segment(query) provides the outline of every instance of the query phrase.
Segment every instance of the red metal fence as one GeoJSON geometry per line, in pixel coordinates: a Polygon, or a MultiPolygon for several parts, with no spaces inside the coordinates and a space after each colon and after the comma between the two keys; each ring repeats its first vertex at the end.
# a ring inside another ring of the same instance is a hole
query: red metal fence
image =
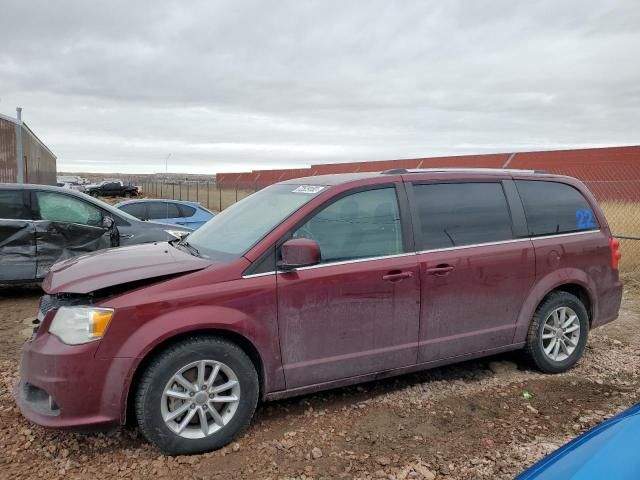
{"type": "Polygon", "coordinates": [[[611,200],[640,202],[640,189],[637,184],[640,179],[640,146],[604,148],[556,151],[511,153],[410,159],[313,165],[309,168],[301,169],[263,170],[241,173],[221,173],[216,176],[218,187],[222,189],[245,190],[257,190],[286,179],[326,174],[375,171],[380,171],[395,168],[471,167],[533,169],[574,176],[590,184],[595,195],[601,200],[611,200]]]}

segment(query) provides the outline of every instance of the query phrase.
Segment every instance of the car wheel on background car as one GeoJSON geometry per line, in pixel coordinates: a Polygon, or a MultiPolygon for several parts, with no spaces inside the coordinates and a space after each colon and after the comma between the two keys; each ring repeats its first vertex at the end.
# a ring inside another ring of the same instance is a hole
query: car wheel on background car
{"type": "Polygon", "coordinates": [[[140,378],[135,399],[135,408],[138,424],[145,438],[166,453],[175,455],[200,453],[220,448],[232,441],[250,422],[256,407],[259,391],[258,376],[252,362],[243,350],[236,345],[220,338],[206,336],[202,337],[191,337],[171,346],[152,359],[140,378]]]}
{"type": "Polygon", "coordinates": [[[567,292],[556,291],[549,294],[537,308],[530,326],[525,347],[525,352],[530,361],[540,370],[546,373],[559,373],[572,368],[582,355],[586,347],[589,330],[589,320],[587,311],[583,303],[575,296],[567,292]]]}

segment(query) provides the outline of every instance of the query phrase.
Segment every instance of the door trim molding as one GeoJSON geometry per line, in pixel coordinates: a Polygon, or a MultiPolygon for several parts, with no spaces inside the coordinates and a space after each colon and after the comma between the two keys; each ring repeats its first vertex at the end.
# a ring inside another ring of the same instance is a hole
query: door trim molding
{"type": "Polygon", "coordinates": [[[433,253],[451,251],[481,247],[524,242],[552,238],[556,238],[582,235],[600,233],[601,229],[592,230],[540,236],[529,237],[499,241],[457,246],[447,247],[435,249],[430,249],[404,253],[373,257],[369,257],[314,265],[300,268],[290,271],[284,271],[280,270],[248,275],[243,275],[242,278],[251,278],[276,274],[281,274],[327,267],[344,265],[356,263],[420,255],[428,253],[433,253]]]}

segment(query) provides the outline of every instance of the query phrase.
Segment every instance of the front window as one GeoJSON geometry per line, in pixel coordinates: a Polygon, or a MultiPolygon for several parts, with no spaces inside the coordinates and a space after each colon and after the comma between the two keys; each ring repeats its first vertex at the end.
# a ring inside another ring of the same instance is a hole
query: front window
{"type": "Polygon", "coordinates": [[[326,187],[311,185],[277,184],[266,188],[236,203],[223,211],[187,237],[186,242],[197,250],[200,256],[216,260],[227,260],[239,257],[245,253],[273,229],[301,207],[323,191],[326,187]]]}
{"type": "Polygon", "coordinates": [[[320,247],[322,263],[336,262],[356,259],[392,255],[402,253],[403,249],[399,209],[395,188],[391,187],[353,193],[334,202],[315,215],[293,233],[293,238],[306,238],[316,241],[320,247]]]}
{"type": "Polygon", "coordinates": [[[53,192],[40,191],[36,193],[37,206],[40,218],[46,220],[54,222],[73,223],[91,226],[101,226],[103,218],[102,213],[98,208],[77,198],[53,192]]]}

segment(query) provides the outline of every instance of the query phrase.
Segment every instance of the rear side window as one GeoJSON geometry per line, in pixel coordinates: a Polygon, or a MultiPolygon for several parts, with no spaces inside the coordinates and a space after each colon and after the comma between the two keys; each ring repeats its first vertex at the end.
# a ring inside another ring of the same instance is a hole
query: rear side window
{"type": "Polygon", "coordinates": [[[590,230],[599,228],[598,222],[589,204],[580,192],[571,186],[562,183],[543,181],[533,181],[517,180],[516,185],[522,200],[530,236],[534,236],[574,232],[584,230],[590,230]]]}
{"type": "Polygon", "coordinates": [[[136,203],[132,204],[128,204],[121,207],[119,209],[139,219],[142,219],[146,218],[146,203],[136,203]]]}
{"type": "Polygon", "coordinates": [[[196,208],[186,205],[179,205],[179,207],[181,214],[180,216],[185,217],[189,217],[193,216],[196,212],[196,208]]]}
{"type": "Polygon", "coordinates": [[[419,251],[508,240],[513,238],[510,213],[501,183],[448,183],[446,184],[418,184],[413,187],[417,211],[420,222],[421,232],[417,247],[419,251]]]}
{"type": "Polygon", "coordinates": [[[0,190],[0,219],[25,220],[30,220],[31,216],[24,200],[23,190],[0,190]]]}
{"type": "Polygon", "coordinates": [[[181,215],[177,205],[173,203],[163,202],[150,202],[148,210],[148,218],[152,220],[155,219],[161,219],[181,217],[181,215]]]}

